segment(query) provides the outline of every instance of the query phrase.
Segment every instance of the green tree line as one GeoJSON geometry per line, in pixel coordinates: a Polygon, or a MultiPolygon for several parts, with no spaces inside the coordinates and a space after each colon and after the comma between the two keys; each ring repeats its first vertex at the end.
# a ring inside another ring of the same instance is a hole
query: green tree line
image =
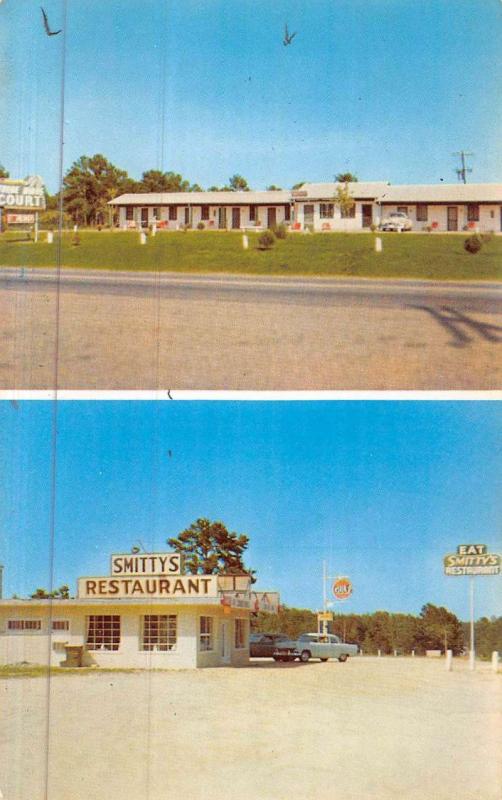
{"type": "MultiPolygon", "coordinates": [[[[371,614],[336,614],[329,626],[329,631],[338,635],[346,641],[358,643],[366,654],[376,654],[379,650],[384,654],[391,654],[395,651],[406,653],[414,652],[421,654],[430,649],[442,650],[451,649],[457,655],[469,648],[469,624],[461,622],[450,610],[429,603],[423,606],[419,616],[383,611],[377,611],[371,614]]],[[[305,609],[283,607],[277,614],[259,613],[252,623],[253,632],[284,633],[294,640],[302,633],[317,631],[317,616],[315,612],[305,609]]],[[[482,658],[489,658],[494,650],[502,651],[502,617],[482,618],[475,623],[476,654],[482,658]]]]}

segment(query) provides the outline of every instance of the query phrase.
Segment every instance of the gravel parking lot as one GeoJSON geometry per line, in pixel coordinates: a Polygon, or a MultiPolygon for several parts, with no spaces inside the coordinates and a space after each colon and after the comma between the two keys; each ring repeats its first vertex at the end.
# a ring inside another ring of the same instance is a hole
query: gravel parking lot
{"type": "Polygon", "coordinates": [[[268,660],[253,662],[249,668],[190,671],[114,672],[56,675],[51,678],[15,678],[0,681],[1,715],[0,752],[0,788],[6,800],[124,800],[163,800],[181,797],[191,800],[283,800],[298,796],[314,800],[338,797],[348,800],[424,800],[500,800],[502,782],[499,754],[502,750],[502,727],[500,723],[501,675],[492,673],[489,663],[470,673],[464,661],[454,662],[454,672],[446,673],[443,660],[361,657],[339,662],[280,665],[268,660]]]}

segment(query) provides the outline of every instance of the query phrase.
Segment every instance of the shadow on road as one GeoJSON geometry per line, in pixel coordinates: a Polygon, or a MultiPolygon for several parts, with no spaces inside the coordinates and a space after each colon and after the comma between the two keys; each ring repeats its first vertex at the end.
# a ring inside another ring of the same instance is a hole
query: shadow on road
{"type": "Polygon", "coordinates": [[[412,305],[408,307],[428,313],[431,316],[445,329],[452,334],[453,339],[450,343],[450,346],[460,348],[467,347],[473,341],[474,335],[469,336],[465,329],[472,334],[477,334],[480,338],[494,343],[498,343],[502,341],[502,336],[498,332],[502,332],[502,326],[480,322],[454,308],[447,306],[442,306],[440,310],[430,306],[418,305],[412,305]]]}

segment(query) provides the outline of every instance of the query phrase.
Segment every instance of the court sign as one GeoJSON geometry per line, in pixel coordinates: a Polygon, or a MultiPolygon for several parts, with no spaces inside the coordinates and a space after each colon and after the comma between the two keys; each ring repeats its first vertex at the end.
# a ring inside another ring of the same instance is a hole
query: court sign
{"type": "Polygon", "coordinates": [[[445,555],[443,561],[445,575],[458,576],[496,575],[500,574],[500,555],[495,553],[488,553],[486,544],[462,544],[457,547],[457,552],[445,555]]]}

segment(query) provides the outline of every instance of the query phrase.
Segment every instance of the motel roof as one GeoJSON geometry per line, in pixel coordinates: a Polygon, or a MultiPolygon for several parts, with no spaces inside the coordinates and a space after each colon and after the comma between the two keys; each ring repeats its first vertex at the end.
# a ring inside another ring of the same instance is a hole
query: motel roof
{"type": "MultiPolygon", "coordinates": [[[[32,598],[0,599],[0,608],[38,608],[43,609],[54,608],[60,611],[65,608],[101,606],[115,607],[132,606],[168,606],[181,605],[185,606],[202,605],[209,605],[222,606],[222,598],[220,594],[218,597],[198,596],[191,597],[175,596],[169,596],[164,598],[152,597],[132,597],[122,598],[114,596],[95,598],[84,597],[67,599],[32,598]]],[[[250,610],[250,606],[239,606],[239,610],[250,610]]],[[[238,606],[230,606],[235,608],[238,606]]]]}
{"type": "Polygon", "coordinates": [[[339,183],[335,182],[327,183],[306,183],[297,189],[292,191],[293,198],[299,200],[308,201],[316,199],[321,200],[332,200],[339,188],[347,187],[351,196],[357,200],[374,199],[387,189],[389,183],[380,181],[381,182],[357,182],[339,183]]]}
{"type": "Polygon", "coordinates": [[[149,205],[159,206],[168,205],[198,206],[203,205],[257,205],[262,204],[266,205],[285,204],[291,202],[291,191],[208,191],[206,192],[183,192],[161,193],[135,193],[123,194],[109,202],[110,205],[138,205],[142,206],[149,205]]]}
{"type": "Polygon", "coordinates": [[[390,203],[401,202],[414,203],[418,202],[429,203],[468,203],[489,202],[498,203],[502,202],[502,183],[485,183],[473,184],[453,183],[455,184],[401,185],[387,185],[378,198],[379,202],[390,203]]]}

